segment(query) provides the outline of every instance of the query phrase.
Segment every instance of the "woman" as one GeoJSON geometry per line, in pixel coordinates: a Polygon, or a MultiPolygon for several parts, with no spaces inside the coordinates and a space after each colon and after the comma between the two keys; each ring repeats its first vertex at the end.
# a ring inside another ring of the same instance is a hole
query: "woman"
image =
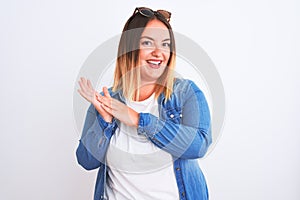
{"type": "Polygon", "coordinates": [[[205,179],[198,165],[197,158],[203,157],[211,143],[210,114],[206,100],[201,90],[190,80],[174,78],[175,52],[175,43],[173,31],[169,23],[171,13],[163,10],[154,11],[148,8],[136,8],[133,14],[126,23],[122,33],[119,45],[113,87],[108,90],[105,86],[101,94],[97,93],[93,88],[89,80],[81,78],[79,82],[80,88],[77,92],[92,104],[88,110],[81,138],[76,153],[79,164],[88,170],[98,169],[94,200],[105,199],[115,200],[126,199],[151,200],[155,199],[170,200],[178,199],[199,200],[208,200],[208,193],[205,179]]]}

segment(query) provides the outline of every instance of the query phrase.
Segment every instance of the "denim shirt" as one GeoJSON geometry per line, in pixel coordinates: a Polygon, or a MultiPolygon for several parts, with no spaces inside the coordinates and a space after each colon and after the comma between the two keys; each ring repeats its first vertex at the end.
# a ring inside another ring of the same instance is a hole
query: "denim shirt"
{"type": "MultiPolygon", "coordinates": [[[[149,113],[139,113],[138,134],[143,134],[158,147],[171,154],[173,159],[174,172],[177,184],[180,200],[208,200],[208,192],[206,182],[198,163],[197,158],[203,157],[212,141],[210,113],[207,102],[203,93],[196,85],[193,81],[185,79],[177,79],[174,81],[173,92],[169,100],[165,101],[165,97],[163,93],[157,98],[158,104],[159,118],[149,113]]],[[[101,116],[96,110],[92,104],[88,110],[81,138],[76,153],[78,163],[87,170],[92,170],[98,168],[98,172],[95,189],[94,200],[106,199],[105,190],[107,171],[106,158],[106,154],[110,141],[112,135],[120,123],[120,121],[113,119],[112,123],[105,122],[101,116]]],[[[113,92],[109,90],[111,97],[119,100],[124,103],[125,101],[121,91],[113,92]]]]}

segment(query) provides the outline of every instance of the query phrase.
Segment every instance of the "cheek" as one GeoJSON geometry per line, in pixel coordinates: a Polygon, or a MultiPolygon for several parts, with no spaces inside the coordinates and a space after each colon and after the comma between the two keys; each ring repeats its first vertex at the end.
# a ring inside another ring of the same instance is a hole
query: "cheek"
{"type": "Polygon", "coordinates": [[[143,65],[145,55],[143,50],[139,50],[139,54],[137,55],[139,55],[139,59],[138,64],[139,66],[143,65]]]}
{"type": "Polygon", "coordinates": [[[164,54],[166,62],[168,62],[170,58],[171,54],[170,52],[164,52],[164,54]]]}
{"type": "Polygon", "coordinates": [[[146,49],[140,49],[139,52],[139,56],[140,60],[146,60],[146,59],[149,54],[150,53],[152,52],[146,49]]]}

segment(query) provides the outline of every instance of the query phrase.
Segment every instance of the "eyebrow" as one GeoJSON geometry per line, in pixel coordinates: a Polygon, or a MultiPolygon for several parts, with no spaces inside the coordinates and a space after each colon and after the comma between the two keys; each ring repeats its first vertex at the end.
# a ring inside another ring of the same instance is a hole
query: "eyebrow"
{"type": "MultiPolygon", "coordinates": [[[[154,41],[154,39],[148,36],[142,36],[141,39],[146,38],[151,40],[154,41]]],[[[170,41],[170,38],[169,38],[162,40],[162,42],[166,41],[170,41]]]]}

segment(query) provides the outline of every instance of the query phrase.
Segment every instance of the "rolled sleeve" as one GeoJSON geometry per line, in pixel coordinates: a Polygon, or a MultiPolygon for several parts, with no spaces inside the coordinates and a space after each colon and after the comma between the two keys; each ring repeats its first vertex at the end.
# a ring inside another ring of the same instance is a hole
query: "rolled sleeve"
{"type": "Polygon", "coordinates": [[[149,113],[140,113],[139,116],[138,132],[138,134],[142,134],[151,139],[152,139],[159,128],[159,119],[155,116],[149,113]]]}

